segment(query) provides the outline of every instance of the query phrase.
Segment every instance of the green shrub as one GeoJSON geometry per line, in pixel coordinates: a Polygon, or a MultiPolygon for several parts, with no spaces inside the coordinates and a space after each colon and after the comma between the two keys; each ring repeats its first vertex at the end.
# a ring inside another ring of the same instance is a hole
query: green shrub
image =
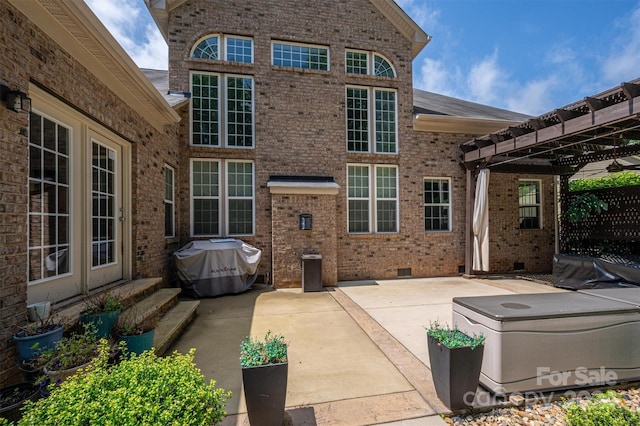
{"type": "Polygon", "coordinates": [[[240,363],[243,368],[252,367],[270,364],[274,364],[287,362],[287,345],[284,340],[284,337],[280,335],[273,335],[268,331],[265,336],[264,340],[253,339],[247,335],[241,343],[240,358],[240,363]]]}
{"type": "Polygon", "coordinates": [[[434,338],[443,345],[451,349],[466,347],[473,349],[484,344],[486,337],[483,335],[476,335],[470,336],[461,331],[456,327],[452,329],[448,326],[442,326],[436,321],[431,323],[429,328],[427,330],[427,335],[434,338]]]}
{"type": "Polygon", "coordinates": [[[591,178],[577,179],[569,182],[569,191],[577,191],[610,188],[619,187],[640,185],[640,174],[629,171],[623,171],[596,178],[591,178]]]}
{"type": "Polygon", "coordinates": [[[608,211],[608,204],[600,199],[598,196],[592,193],[585,193],[583,194],[576,194],[571,197],[571,203],[567,210],[567,214],[568,220],[572,223],[577,223],[587,218],[592,214],[599,214],[603,211],[608,211]]]}
{"type": "Polygon", "coordinates": [[[615,401],[621,399],[619,394],[614,391],[610,390],[605,393],[597,396],[592,400],[587,403],[585,408],[574,402],[569,403],[565,405],[567,423],[571,426],[635,426],[640,425],[640,415],[637,413],[617,404],[615,401]]]}
{"type": "Polygon", "coordinates": [[[133,354],[125,357],[119,364],[109,366],[109,346],[101,343],[98,357],[90,367],[65,380],[59,387],[54,388],[49,397],[28,405],[18,425],[115,425],[119,426],[148,425],[210,425],[219,423],[225,417],[224,404],[231,394],[222,389],[216,389],[214,380],[207,383],[193,362],[195,349],[186,354],[175,353],[167,357],[158,357],[150,350],[138,356],[133,354]]]}

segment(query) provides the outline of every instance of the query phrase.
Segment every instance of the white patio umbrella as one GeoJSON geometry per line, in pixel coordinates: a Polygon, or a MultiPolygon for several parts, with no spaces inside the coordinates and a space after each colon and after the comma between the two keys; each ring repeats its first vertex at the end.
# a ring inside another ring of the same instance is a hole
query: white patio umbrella
{"type": "Polygon", "coordinates": [[[473,270],[480,271],[489,271],[489,213],[488,196],[489,170],[485,168],[480,171],[476,183],[475,199],[473,217],[473,233],[474,237],[473,266],[473,270]]]}

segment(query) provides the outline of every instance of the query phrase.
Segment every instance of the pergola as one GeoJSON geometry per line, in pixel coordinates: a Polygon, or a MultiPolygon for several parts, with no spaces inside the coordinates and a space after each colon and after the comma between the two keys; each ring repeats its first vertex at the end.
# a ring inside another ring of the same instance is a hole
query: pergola
{"type": "Polygon", "coordinates": [[[475,180],[480,170],[487,168],[493,172],[542,174],[560,176],[560,192],[567,193],[569,178],[588,164],[605,160],[613,161],[606,169],[611,172],[639,168],[633,165],[621,165],[617,159],[640,154],[640,82],[639,78],[577,102],[501,130],[469,141],[460,145],[460,161],[467,171],[467,234],[466,273],[471,274],[473,238],[472,227],[472,213],[474,204],[475,180]]]}

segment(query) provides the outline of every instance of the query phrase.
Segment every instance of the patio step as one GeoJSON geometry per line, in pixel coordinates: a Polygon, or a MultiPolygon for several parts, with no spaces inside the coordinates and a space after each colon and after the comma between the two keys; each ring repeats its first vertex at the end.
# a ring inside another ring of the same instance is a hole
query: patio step
{"type": "Polygon", "coordinates": [[[156,327],[154,338],[154,344],[156,355],[163,355],[191,322],[195,318],[200,301],[196,300],[180,301],[162,317],[156,327]]]}
{"type": "Polygon", "coordinates": [[[123,311],[121,314],[121,318],[128,318],[137,322],[141,322],[148,319],[161,316],[172,308],[177,302],[177,298],[181,291],[179,288],[162,288],[152,293],[123,311]]]}
{"type": "MultiPolygon", "coordinates": [[[[137,301],[154,292],[163,282],[162,278],[146,278],[144,279],[132,280],[116,287],[114,286],[104,289],[100,289],[92,294],[98,293],[101,291],[112,291],[119,296],[124,307],[127,308],[137,301]]],[[[57,310],[56,314],[64,325],[66,329],[70,329],[76,325],[81,311],[86,308],[83,302],[83,297],[79,297],[74,299],[71,303],[66,305],[63,309],[57,310]]]]}

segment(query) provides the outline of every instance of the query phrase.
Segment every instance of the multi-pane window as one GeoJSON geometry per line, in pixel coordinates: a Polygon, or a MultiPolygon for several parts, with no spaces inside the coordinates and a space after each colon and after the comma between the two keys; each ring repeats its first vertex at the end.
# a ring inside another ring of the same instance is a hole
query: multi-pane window
{"type": "Polygon", "coordinates": [[[328,71],[329,67],[329,52],[327,47],[299,44],[295,44],[280,42],[274,42],[272,45],[272,65],[293,68],[328,71]]]}
{"type": "Polygon", "coordinates": [[[192,73],[191,80],[191,90],[192,94],[191,105],[191,143],[195,145],[214,146],[221,146],[223,140],[225,146],[250,148],[254,146],[253,78],[245,76],[222,75],[205,73],[192,73]],[[221,86],[224,81],[224,87],[221,86]]]}
{"type": "Polygon", "coordinates": [[[347,176],[348,190],[348,232],[353,233],[387,233],[398,232],[399,227],[398,220],[398,184],[397,167],[393,166],[352,164],[348,166],[347,176]]]}
{"type": "Polygon", "coordinates": [[[253,63],[253,40],[250,38],[225,35],[214,35],[204,38],[197,42],[192,51],[191,56],[193,58],[199,59],[218,60],[223,58],[227,61],[231,61],[247,63],[253,63]]]}
{"type": "Polygon", "coordinates": [[[92,266],[96,267],[110,264],[115,262],[116,242],[116,225],[117,221],[116,202],[116,156],[115,151],[94,141],[92,147],[92,219],[92,266]]]}
{"type": "Polygon", "coordinates": [[[68,253],[71,248],[70,231],[71,214],[70,151],[70,129],[58,123],[32,112],[30,116],[29,139],[29,211],[28,228],[29,236],[28,271],[29,283],[69,273],[71,257],[68,253]]]}
{"type": "Polygon", "coordinates": [[[192,236],[254,235],[255,212],[254,179],[254,165],[249,161],[194,159],[191,165],[192,236]]]}
{"type": "Polygon", "coordinates": [[[425,231],[451,231],[451,211],[450,188],[450,178],[424,178],[424,205],[425,231]]]}
{"type": "Polygon", "coordinates": [[[518,196],[519,198],[519,219],[520,229],[541,229],[541,191],[541,180],[519,180],[518,196]]]}
{"type": "Polygon", "coordinates": [[[352,50],[347,50],[345,54],[345,70],[347,74],[370,75],[384,77],[396,77],[395,70],[389,61],[380,55],[372,52],[352,50]]]}
{"type": "Polygon", "coordinates": [[[347,151],[352,152],[397,153],[397,113],[396,90],[356,87],[346,87],[347,151]],[[369,102],[372,97],[375,102],[369,102]]]}
{"type": "Polygon", "coordinates": [[[175,237],[175,208],[174,189],[175,185],[174,176],[174,169],[167,165],[164,166],[165,190],[164,200],[165,220],[165,226],[164,237],[175,237]]]}

